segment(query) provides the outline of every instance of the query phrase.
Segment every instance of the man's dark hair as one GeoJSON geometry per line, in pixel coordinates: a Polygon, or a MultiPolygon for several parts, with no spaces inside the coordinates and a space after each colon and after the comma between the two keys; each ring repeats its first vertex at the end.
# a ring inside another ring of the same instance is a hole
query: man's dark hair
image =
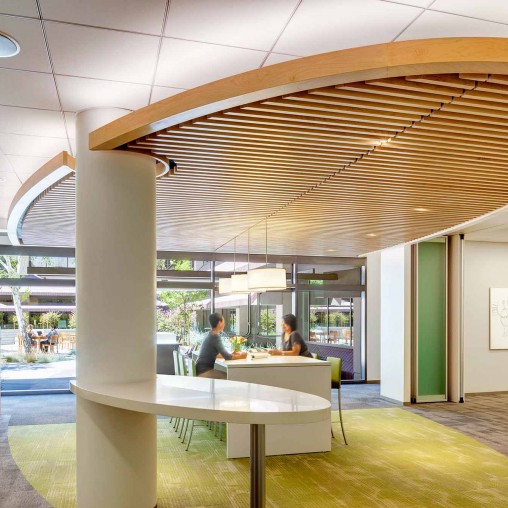
{"type": "Polygon", "coordinates": [[[295,331],[297,327],[297,320],[295,315],[291,314],[287,314],[283,316],[283,320],[291,329],[291,331],[295,331]]]}
{"type": "Polygon", "coordinates": [[[219,322],[223,321],[224,319],[222,315],[218,313],[214,313],[209,316],[209,322],[212,328],[213,329],[214,329],[218,326],[219,322]]]}

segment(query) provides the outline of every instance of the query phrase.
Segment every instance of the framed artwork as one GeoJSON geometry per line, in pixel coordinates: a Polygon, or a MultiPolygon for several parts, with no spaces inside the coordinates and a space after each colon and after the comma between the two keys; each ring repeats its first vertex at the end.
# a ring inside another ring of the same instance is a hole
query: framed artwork
{"type": "Polygon", "coordinates": [[[490,288],[490,349],[493,350],[508,349],[508,288],[490,288]]]}

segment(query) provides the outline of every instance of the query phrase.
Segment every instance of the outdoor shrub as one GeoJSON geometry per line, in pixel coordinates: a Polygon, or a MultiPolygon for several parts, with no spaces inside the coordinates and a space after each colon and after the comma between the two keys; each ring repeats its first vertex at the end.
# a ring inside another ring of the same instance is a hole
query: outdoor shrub
{"type": "Polygon", "coordinates": [[[10,354],[8,355],[6,355],[2,358],[4,359],[6,363],[18,363],[21,361],[18,355],[10,354]]]}

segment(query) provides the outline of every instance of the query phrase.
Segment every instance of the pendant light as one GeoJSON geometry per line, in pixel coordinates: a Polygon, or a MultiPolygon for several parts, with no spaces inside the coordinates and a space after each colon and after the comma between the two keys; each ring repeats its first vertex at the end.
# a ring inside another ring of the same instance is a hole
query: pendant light
{"type": "Polygon", "coordinates": [[[231,278],[221,278],[223,279],[219,279],[219,283],[218,290],[219,294],[224,294],[222,295],[230,294],[232,293],[232,289],[231,278]]]}
{"type": "MultiPolygon", "coordinates": [[[[284,268],[271,268],[267,267],[250,270],[248,272],[248,285],[250,290],[254,292],[271,291],[279,291],[287,289],[286,272],[284,268]]],[[[266,265],[268,265],[268,224],[266,218],[265,227],[265,245],[266,265]]]]}

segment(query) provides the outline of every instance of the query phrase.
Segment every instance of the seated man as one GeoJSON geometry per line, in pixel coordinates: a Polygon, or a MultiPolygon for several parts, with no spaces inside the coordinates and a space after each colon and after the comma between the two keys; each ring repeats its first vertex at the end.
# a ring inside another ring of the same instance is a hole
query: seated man
{"type": "Polygon", "coordinates": [[[58,337],[58,331],[57,331],[55,326],[51,324],[51,328],[50,330],[46,335],[46,340],[42,341],[41,342],[41,347],[47,352],[49,349],[50,345],[54,345],[57,343],[58,337]]]}
{"type": "Polygon", "coordinates": [[[209,321],[212,328],[202,344],[196,364],[196,376],[219,379],[226,379],[226,373],[214,369],[215,360],[219,354],[226,360],[246,358],[247,353],[229,353],[224,346],[220,334],[224,328],[224,319],[222,315],[216,313],[209,315],[209,321]]]}

